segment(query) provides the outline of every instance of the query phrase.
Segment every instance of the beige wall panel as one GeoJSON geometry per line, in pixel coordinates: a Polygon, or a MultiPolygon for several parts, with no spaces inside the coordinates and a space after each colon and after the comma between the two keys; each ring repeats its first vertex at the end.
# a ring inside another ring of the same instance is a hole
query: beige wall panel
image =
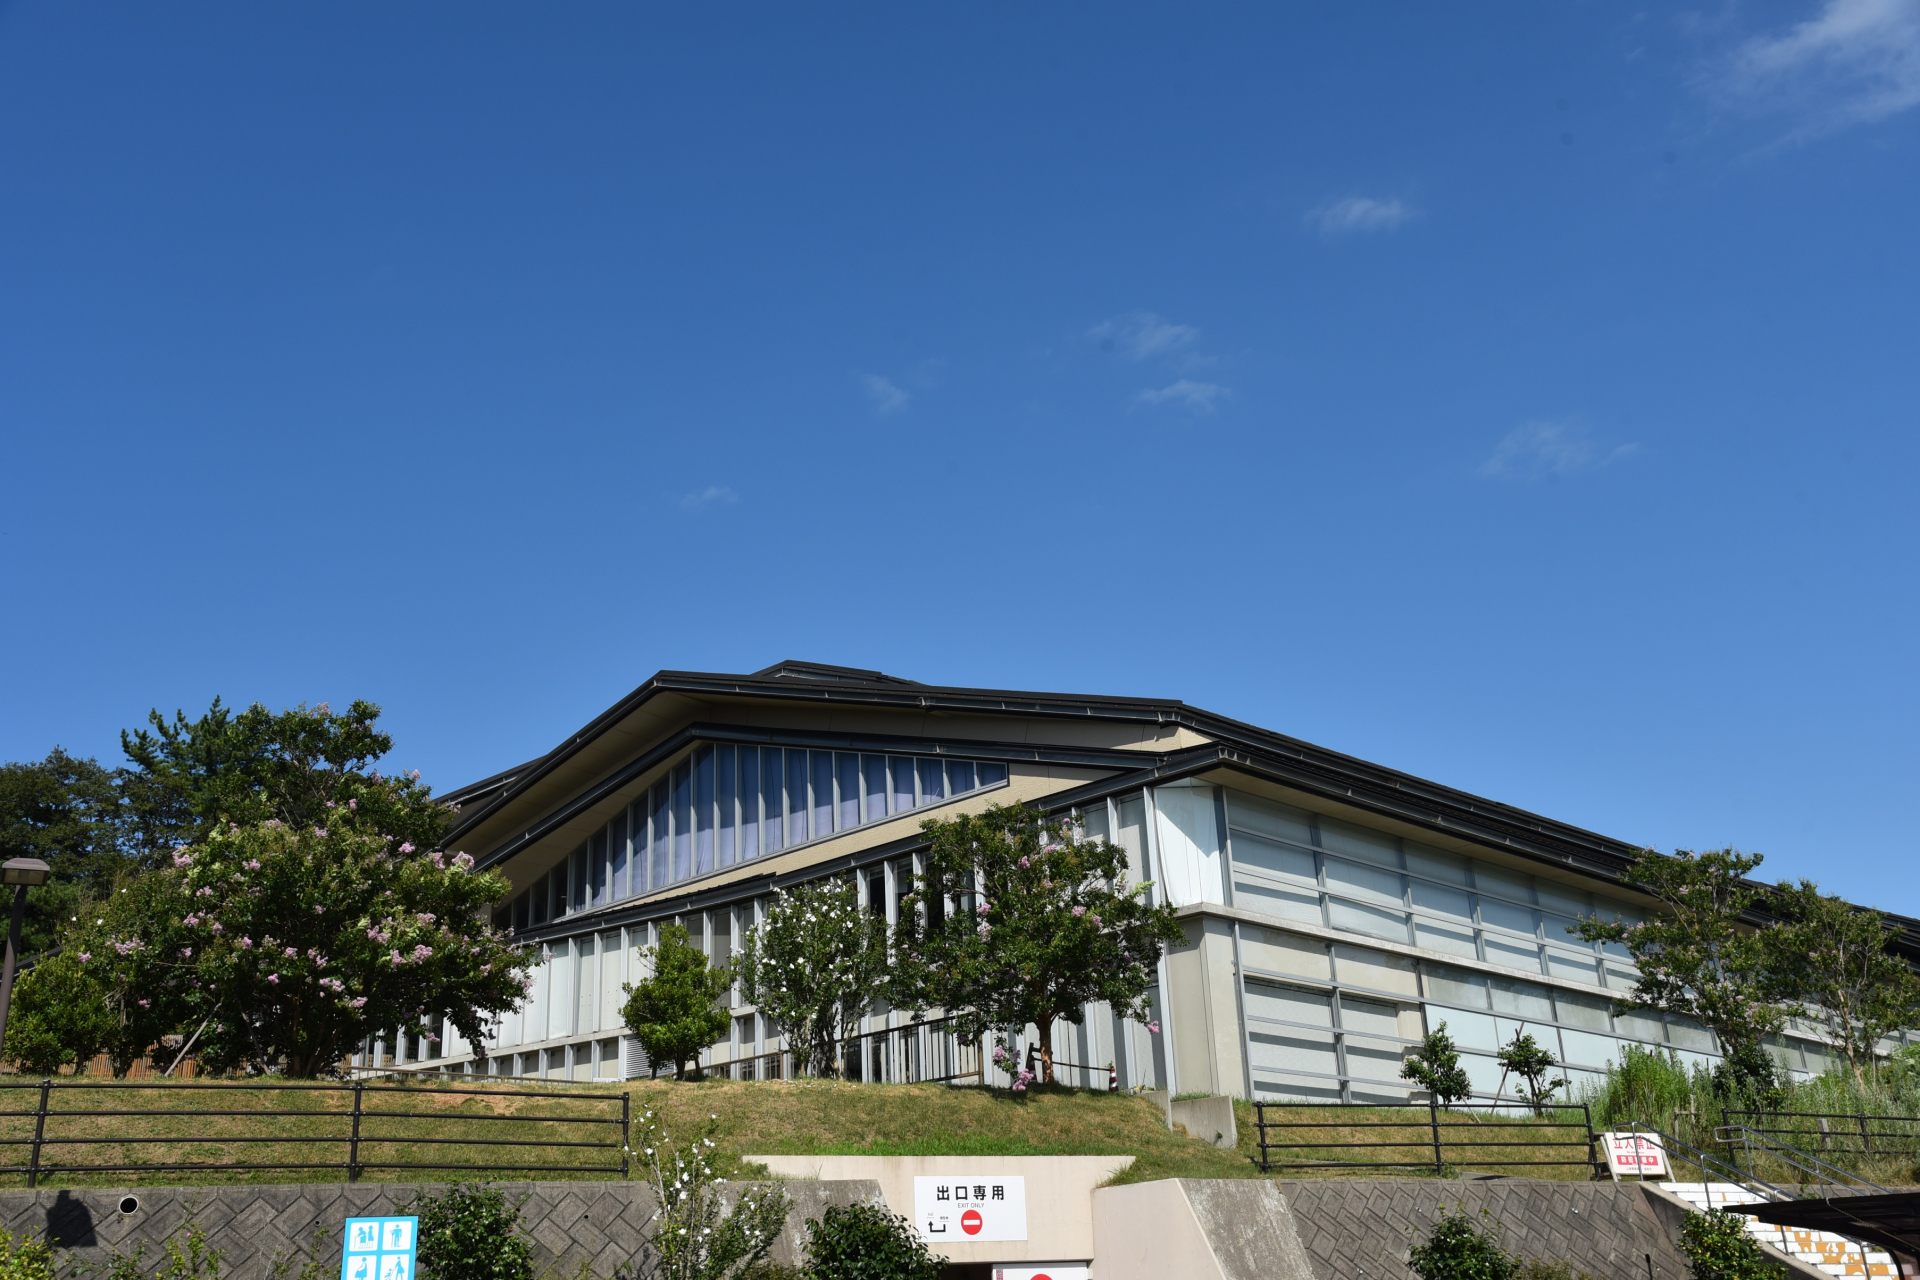
{"type": "Polygon", "coordinates": [[[1242,959],[1247,968],[1327,981],[1332,977],[1330,957],[1324,942],[1254,925],[1244,925],[1242,929],[1242,959]]]}
{"type": "Polygon", "coordinates": [[[1336,943],[1333,947],[1336,979],[1344,986],[1359,987],[1411,997],[1418,996],[1418,981],[1412,960],[1404,956],[1385,953],[1369,948],[1336,943]]]}

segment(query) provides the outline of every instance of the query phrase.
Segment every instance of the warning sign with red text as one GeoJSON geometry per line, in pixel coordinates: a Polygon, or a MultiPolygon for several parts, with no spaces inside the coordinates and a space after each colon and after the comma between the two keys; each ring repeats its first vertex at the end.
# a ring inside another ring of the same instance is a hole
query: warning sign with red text
{"type": "Polygon", "coordinates": [[[921,1239],[934,1244],[1003,1241],[1025,1241],[1028,1237],[1024,1177],[996,1175],[944,1175],[914,1177],[915,1225],[921,1239]]]}

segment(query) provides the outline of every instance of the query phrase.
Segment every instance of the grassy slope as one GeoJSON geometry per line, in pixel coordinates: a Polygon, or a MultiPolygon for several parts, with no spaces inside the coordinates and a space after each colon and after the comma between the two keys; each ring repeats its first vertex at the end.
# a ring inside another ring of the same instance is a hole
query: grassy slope
{"type": "MultiPolygon", "coordinates": [[[[653,1107],[679,1141],[693,1138],[714,1115],[718,1142],[736,1172],[742,1154],[980,1155],[1131,1154],[1137,1160],[1118,1180],[1259,1177],[1252,1107],[1241,1103],[1239,1150],[1223,1151],[1165,1128],[1158,1109],[1141,1097],[1040,1089],[1025,1095],[933,1085],[713,1081],[696,1083],[636,1082],[628,1086],[635,1117],[653,1107]]],[[[111,1164],[332,1162],[332,1169],[235,1171],[62,1172],[47,1181],[59,1185],[177,1182],[337,1180],[346,1149],[340,1139],[350,1131],[350,1090],[296,1090],[262,1082],[239,1091],[187,1084],[162,1090],[56,1089],[47,1137],[76,1140],[48,1144],[42,1160],[63,1165],[111,1164]],[[177,1114],[184,1108],[245,1110],[248,1116],[196,1117],[177,1114]],[[168,1139],[151,1145],[118,1141],[132,1136],[168,1139]],[[239,1142],[234,1138],[265,1135],[272,1141],[239,1142]],[[137,1109],[139,1116],[101,1114],[137,1109]]],[[[516,1159],[577,1169],[618,1163],[609,1150],[548,1146],[530,1154],[500,1147],[448,1144],[444,1139],[516,1137],[607,1142],[618,1126],[569,1123],[510,1124],[467,1117],[581,1115],[578,1088],[535,1088],[533,1097],[465,1096],[419,1090],[367,1091],[360,1160],[367,1164],[456,1163],[502,1176],[565,1177],[553,1169],[518,1174],[506,1165],[516,1159]]],[[[1286,1135],[1289,1142],[1392,1141],[1420,1145],[1377,1155],[1416,1163],[1431,1152],[1425,1127],[1401,1125],[1407,1114],[1295,1108],[1268,1117],[1339,1122],[1286,1135]],[[1365,1120],[1392,1120],[1392,1128],[1356,1128],[1365,1120]]],[[[1513,1138],[1513,1147],[1448,1147],[1447,1161],[1458,1168],[1489,1160],[1570,1159],[1578,1152],[1524,1145],[1544,1136],[1492,1121],[1461,1118],[1448,1136],[1478,1143],[1513,1138]]],[[[34,1122],[30,1115],[0,1114],[0,1164],[24,1165],[34,1122]]],[[[427,1169],[374,1168],[365,1177],[402,1180],[468,1176],[427,1169]]],[[[0,1087],[0,1113],[31,1109],[37,1090],[0,1087]]],[[[1585,1178],[1585,1169],[1544,1166],[1491,1170],[1520,1176],[1585,1178]]],[[[1343,1159],[1355,1153],[1324,1149],[1292,1153],[1295,1159],[1343,1159]]],[[[20,1185],[23,1175],[0,1175],[0,1185],[20,1185]]],[[[600,1116],[618,1116],[617,1106],[597,1105],[600,1116]]],[[[1313,1176],[1312,1172],[1285,1169],[1284,1176],[1313,1176]]]]}

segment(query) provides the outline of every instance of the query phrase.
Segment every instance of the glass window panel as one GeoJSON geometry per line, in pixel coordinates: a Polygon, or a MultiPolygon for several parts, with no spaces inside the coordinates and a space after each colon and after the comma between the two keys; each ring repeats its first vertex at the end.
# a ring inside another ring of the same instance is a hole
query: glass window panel
{"type": "Polygon", "coordinates": [[[957,796],[975,789],[975,767],[973,762],[961,760],[949,760],[946,765],[947,779],[947,794],[957,796]]]}
{"type": "Polygon", "coordinates": [[[575,850],[573,861],[571,904],[574,911],[584,910],[590,905],[592,889],[589,872],[591,853],[589,844],[575,850]]]}
{"type": "Polygon", "coordinates": [[[1648,1011],[1630,1010],[1614,1013],[1614,1028],[1620,1034],[1643,1044],[1661,1045],[1665,1043],[1664,1024],[1659,1016],[1648,1011]]]}
{"type": "Polygon", "coordinates": [[[887,801],[888,785],[885,757],[876,755],[862,755],[860,760],[865,790],[865,821],[876,821],[888,816],[887,801]]]}
{"type": "Polygon", "coordinates": [[[1447,966],[1428,965],[1425,974],[1426,992],[1428,1000],[1475,1009],[1489,1008],[1488,980],[1486,976],[1447,966]]]}
{"type": "Polygon", "coordinates": [[[891,773],[890,813],[896,815],[912,809],[916,806],[915,778],[915,768],[913,760],[909,757],[893,756],[889,758],[891,773]]]}
{"type": "Polygon", "coordinates": [[[1282,888],[1263,881],[1237,880],[1235,886],[1236,901],[1243,906],[1288,919],[1320,924],[1324,923],[1320,895],[1312,889],[1300,890],[1282,888]]]}
{"type": "Polygon", "coordinates": [[[549,919],[557,919],[568,911],[569,859],[563,858],[549,874],[549,883],[551,887],[551,901],[549,905],[549,919]]]}
{"type": "Polygon", "coordinates": [[[1416,918],[1414,922],[1415,942],[1419,947],[1468,958],[1477,958],[1478,954],[1472,933],[1469,929],[1439,925],[1416,918]]]}
{"type": "Polygon", "coordinates": [[[528,927],[531,919],[531,910],[532,894],[524,893],[514,901],[511,927],[517,931],[528,927]]]}
{"type": "Polygon", "coordinates": [[[1381,905],[1401,906],[1405,885],[1404,878],[1398,873],[1349,861],[1344,858],[1327,855],[1322,857],[1328,893],[1339,894],[1381,905]]]}
{"type": "Polygon", "coordinates": [[[1535,878],[1535,894],[1537,903],[1542,907],[1569,917],[1579,917],[1589,914],[1592,909],[1590,896],[1576,889],[1547,880],[1535,878]]]}
{"type": "Polygon", "coordinates": [[[1551,1022],[1555,1014],[1549,989],[1538,985],[1495,976],[1488,978],[1494,1011],[1543,1022],[1551,1022]]]}
{"type": "Polygon", "coordinates": [[[1577,935],[1578,921],[1570,916],[1542,911],[1540,915],[1543,938],[1548,942],[1570,949],[1591,950],[1591,945],[1584,942],[1577,935]]]}
{"type": "Polygon", "coordinates": [[[944,773],[940,760],[924,758],[918,761],[919,777],[919,789],[922,803],[931,804],[945,798],[944,773]]]}
{"type": "Polygon", "coordinates": [[[1550,975],[1593,984],[1598,984],[1598,961],[1590,954],[1577,954],[1549,947],[1545,950],[1546,970],[1550,975]]]}
{"type": "Polygon", "coordinates": [[[848,753],[840,753],[835,758],[838,791],[837,806],[837,829],[846,830],[858,825],[861,821],[861,777],[860,756],[848,753]]]}
{"type": "Polygon", "coordinates": [[[713,748],[701,747],[696,750],[693,759],[694,789],[693,813],[695,838],[694,853],[694,874],[703,874],[713,869],[716,782],[716,767],[713,748]]]}
{"type": "Polygon", "coordinates": [[[1226,797],[1230,825],[1237,831],[1244,830],[1272,839],[1307,845],[1313,844],[1311,814],[1238,791],[1230,791],[1226,797]]]}
{"type": "Polygon", "coordinates": [[[1302,1072],[1326,1076],[1338,1076],[1338,1063],[1331,1037],[1317,1038],[1310,1033],[1298,1035],[1262,1031],[1251,1034],[1249,1038],[1254,1070],[1275,1073],[1302,1072]]]}
{"type": "Polygon", "coordinates": [[[789,750],[785,752],[787,809],[786,838],[789,847],[805,842],[808,838],[807,816],[808,804],[808,767],[807,752],[799,750],[789,750]]]}
{"type": "Polygon", "coordinates": [[[737,751],[732,745],[724,745],[716,748],[717,805],[716,864],[720,866],[732,865],[736,857],[736,843],[738,788],[737,751]]]}
{"type": "Polygon", "coordinates": [[[1408,842],[1405,846],[1406,867],[1410,874],[1461,886],[1469,884],[1467,860],[1459,856],[1408,842]]]}
{"type": "Polygon", "coordinates": [[[1443,1021],[1448,1032],[1460,1048],[1497,1051],[1501,1046],[1496,1020],[1488,1015],[1471,1011],[1431,1009],[1428,1013],[1429,1024],[1437,1028],[1443,1021]]]}
{"type": "Polygon", "coordinates": [[[670,823],[669,788],[664,780],[653,785],[650,801],[650,827],[651,869],[650,890],[658,890],[672,882],[669,837],[670,823]]]}
{"type": "Polygon", "coordinates": [[[618,901],[630,896],[629,871],[628,814],[624,811],[615,817],[611,825],[611,857],[612,865],[609,894],[611,900],[618,901]]]}
{"type": "Polygon", "coordinates": [[[673,770],[670,778],[673,867],[673,878],[677,882],[689,879],[693,873],[692,851],[693,785],[693,770],[690,760],[683,762],[673,770]]]}
{"type": "Polygon", "coordinates": [[[1329,818],[1322,818],[1319,823],[1321,848],[1341,853],[1351,858],[1378,866],[1399,870],[1403,864],[1398,841],[1392,836],[1329,818]]]}
{"type": "Polygon", "coordinates": [[[977,762],[976,777],[978,786],[982,788],[997,785],[1006,781],[1008,777],[1008,766],[1002,762],[977,762]]]}
{"type": "Polygon", "coordinates": [[[1565,1024],[1603,1032],[1611,1029],[1609,1017],[1610,1001],[1602,996],[1592,996],[1557,990],[1552,994],[1559,1021],[1565,1024]]]}
{"type": "Polygon", "coordinates": [[[1350,930],[1368,936],[1399,942],[1408,942],[1408,918],[1404,910],[1389,910],[1350,902],[1330,896],[1327,901],[1328,921],[1331,927],[1350,930]]]}
{"type": "Polygon", "coordinates": [[[1415,908],[1451,919],[1470,926],[1473,920],[1472,900],[1471,895],[1460,889],[1428,883],[1417,878],[1410,881],[1411,902],[1415,908]]]}
{"type": "Polygon", "coordinates": [[[1605,1068],[1616,1063],[1621,1055],[1621,1042],[1613,1037],[1567,1028],[1562,1034],[1566,1062],[1596,1068],[1605,1068]]]}
{"type": "MultiPolygon", "coordinates": [[[[1531,1022],[1521,1019],[1497,1018],[1497,1031],[1502,1046],[1508,1045],[1520,1034],[1531,1035],[1540,1046],[1558,1059],[1564,1056],[1559,1040],[1559,1031],[1554,1027],[1531,1022]]],[[[1514,1082],[1510,1075],[1509,1084],[1514,1082]]]]}
{"type": "Polygon", "coordinates": [[[723,967],[733,961],[731,909],[723,908],[710,912],[709,961],[716,966],[723,967]]]}
{"type": "Polygon", "coordinates": [[[810,828],[813,839],[830,835],[834,829],[834,803],[835,770],[834,753],[823,751],[810,752],[812,796],[810,809],[811,819],[810,828]]]}
{"type": "Polygon", "coordinates": [[[1476,862],[1473,868],[1476,886],[1481,889],[1513,901],[1530,905],[1535,901],[1532,877],[1498,868],[1482,862],[1476,862]]]}
{"type": "Polygon", "coordinates": [[[1243,831],[1234,831],[1231,838],[1232,855],[1235,863],[1304,884],[1316,884],[1315,856],[1310,851],[1270,840],[1262,836],[1243,831]]]}
{"type": "Polygon", "coordinates": [[[1380,1083],[1391,1082],[1398,1078],[1403,1058],[1402,1048],[1396,1044],[1386,1044],[1349,1038],[1345,1043],[1347,1073],[1350,1078],[1380,1083]]]}
{"type": "Polygon", "coordinates": [[[761,796],[760,751],[755,747],[741,747],[738,752],[739,788],[741,823],[739,838],[739,859],[745,861],[758,857],[761,850],[761,829],[760,810],[761,796]]]}
{"type": "Polygon", "coordinates": [[[1482,894],[1479,899],[1480,915],[1483,924],[1504,929],[1532,937],[1536,932],[1536,916],[1532,909],[1511,904],[1482,894]]]}
{"type": "Polygon", "coordinates": [[[608,880],[610,859],[608,833],[605,828],[592,837],[588,858],[591,898],[592,905],[598,907],[606,905],[608,898],[608,880]]]}
{"type": "Polygon", "coordinates": [[[1344,994],[1340,998],[1340,1024],[1343,1030],[1397,1038],[1398,1032],[1398,1006],[1384,1002],[1368,1000],[1344,994]]]}
{"type": "Polygon", "coordinates": [[[1712,1052],[1715,1048],[1714,1039],[1711,1032],[1697,1022],[1682,1017],[1670,1016],[1666,1019],[1669,1043],[1684,1049],[1712,1052]]]}
{"type": "Polygon", "coordinates": [[[784,798],[785,761],[783,752],[777,748],[762,748],[761,756],[762,799],[763,803],[762,844],[765,852],[771,854],[785,847],[785,819],[784,798]]]}
{"type": "Polygon", "coordinates": [[[1246,988],[1248,1018],[1307,1025],[1332,1029],[1334,1022],[1330,993],[1283,986],[1262,982],[1249,982],[1246,988]]]}
{"type": "Polygon", "coordinates": [[[1482,939],[1485,959],[1490,963],[1539,972],[1542,966],[1539,946],[1533,943],[1511,940],[1489,932],[1483,932],[1482,939]]]}

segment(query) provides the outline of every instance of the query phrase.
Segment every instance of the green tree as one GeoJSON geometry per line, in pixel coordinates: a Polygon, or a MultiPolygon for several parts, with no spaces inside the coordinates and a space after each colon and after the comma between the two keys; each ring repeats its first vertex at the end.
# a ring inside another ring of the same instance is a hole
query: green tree
{"type": "Polygon", "coordinates": [[[1705,1213],[1690,1213],[1682,1224],[1680,1247],[1688,1259],[1692,1280],[1783,1280],[1788,1273],[1784,1264],[1769,1258],[1747,1229],[1748,1220],[1744,1215],[1718,1210],[1711,1210],[1705,1213]]]}
{"type": "Polygon", "coordinates": [[[784,1029],[799,1071],[820,1077],[835,1073],[839,1048],[887,989],[889,978],[888,936],[884,919],[859,907],[855,885],[846,879],[830,879],[775,893],[763,922],[748,934],[740,967],[744,996],[784,1029]]]}
{"type": "Polygon", "coordinates": [[[927,1247],[908,1220],[888,1211],[884,1204],[861,1203],[848,1206],[829,1206],[820,1219],[808,1221],[805,1255],[809,1280],[939,1280],[944,1271],[944,1261],[927,1247]]]}
{"type": "Polygon", "coordinates": [[[68,1065],[82,1072],[93,1057],[114,1043],[117,1027],[95,973],[70,951],[48,956],[19,977],[7,1026],[6,1053],[22,1071],[41,1076],[51,1075],[68,1065]]]}
{"type": "Polygon", "coordinates": [[[1529,1034],[1516,1030],[1513,1039],[1498,1052],[1497,1058],[1506,1070],[1519,1079],[1518,1092],[1532,1107],[1536,1115],[1541,1114],[1554,1093],[1568,1085],[1566,1077],[1548,1079],[1548,1074],[1559,1065],[1558,1060],[1529,1034]]]}
{"type": "Polygon", "coordinates": [[[531,1242],[520,1230],[520,1201],[510,1203],[499,1189],[485,1185],[455,1184],[439,1195],[415,1197],[407,1208],[418,1217],[417,1258],[423,1280],[531,1280],[534,1275],[531,1242]]]}
{"type": "Polygon", "coordinates": [[[1920,1025],[1920,976],[1889,948],[1892,934],[1880,912],[1852,906],[1838,897],[1822,894],[1814,883],[1803,879],[1796,884],[1782,884],[1773,893],[1770,905],[1784,923],[1761,934],[1783,987],[1802,1006],[1803,1014],[1819,1023],[1847,1063],[1857,1082],[1864,1083],[1875,1060],[1875,1046],[1889,1033],[1920,1025]]]}
{"type": "Polygon", "coordinates": [[[623,1020],[643,1047],[655,1072],[662,1061],[674,1062],[678,1075],[689,1075],[688,1062],[696,1063],[700,1052],[725,1036],[729,1027],[729,1014],[723,1004],[732,982],[731,966],[712,966],[704,953],[692,945],[685,927],[667,924],[661,928],[659,945],[647,950],[653,966],[650,978],[622,987],[628,997],[621,1011],[623,1020]]]}
{"type": "Polygon", "coordinates": [[[640,1229],[649,1250],[627,1272],[645,1280],[744,1280],[768,1258],[785,1224],[791,1202],[779,1187],[728,1184],[715,1167],[717,1117],[711,1116],[699,1136],[677,1146],[654,1111],[648,1108],[634,1124],[629,1143],[654,1194],[655,1213],[640,1229]]]}
{"type": "Polygon", "coordinates": [[[1053,1029],[1056,1021],[1082,1022],[1087,1004],[1104,1001],[1120,1016],[1145,1020],[1158,961],[1165,947],[1183,936],[1171,907],[1150,904],[1147,884],[1127,885],[1125,851],[1101,839],[1075,839],[1070,825],[1018,804],[921,824],[928,837],[924,864],[908,904],[928,908],[906,912],[895,951],[902,1002],[912,1007],[942,1006],[963,1040],[1035,1026],[1044,1082],[1053,1082],[1053,1029]]]}
{"type": "Polygon", "coordinates": [[[43,760],[0,764],[0,860],[29,856],[48,862],[51,881],[29,892],[22,936],[22,953],[35,956],[53,944],[62,927],[71,922],[85,902],[104,896],[127,865],[128,822],[115,774],[90,758],[75,757],[56,747],[43,760]]]}
{"type": "Polygon", "coordinates": [[[109,1006],[130,1030],[123,1051],[144,1050],[174,1026],[190,1030],[202,1061],[212,1069],[277,1070],[296,1077],[328,1073],[370,1037],[445,1018],[480,1051],[490,1021],[523,1001],[530,956],[487,923],[489,909],[507,889],[501,876],[475,872],[470,856],[422,850],[366,829],[341,805],[328,827],[294,828],[272,818],[256,825],[217,827],[202,843],[175,849],[166,867],[147,873],[110,902],[103,918],[69,944],[78,957],[101,968],[109,1006]]]}
{"type": "Polygon", "coordinates": [[[1732,1084],[1772,1085],[1772,1072],[1763,1045],[1798,1010],[1780,978],[1769,941],[1756,924],[1768,890],[1745,877],[1762,863],[1763,857],[1728,849],[1702,852],[1678,851],[1671,856],[1644,849],[1627,870],[1626,880],[1659,901],[1661,909],[1642,922],[1586,917],[1576,931],[1582,939],[1624,944],[1640,973],[1626,1004],[1691,1018],[1717,1034],[1732,1084]]]}
{"type": "Polygon", "coordinates": [[[1410,1250],[1409,1267],[1420,1280],[1513,1280],[1519,1264],[1504,1251],[1498,1238],[1491,1230],[1483,1230],[1462,1214],[1454,1213],[1442,1217],[1425,1240],[1410,1250]]]}
{"type": "Polygon", "coordinates": [[[1471,1093],[1471,1080],[1461,1064],[1456,1046],[1443,1021],[1428,1033],[1402,1064],[1401,1077],[1417,1084],[1428,1091],[1434,1100],[1444,1106],[1466,1099],[1471,1093]]]}
{"type": "Polygon", "coordinates": [[[177,710],[170,722],[157,710],[149,713],[147,728],[122,733],[122,746],[130,762],[122,787],[135,838],[155,862],[176,845],[200,842],[224,824],[253,825],[275,820],[294,829],[337,825],[339,810],[350,809],[363,829],[385,833],[396,847],[404,843],[423,849],[437,847],[448,816],[419,782],[417,770],[400,777],[386,777],[374,766],[393,749],[392,738],[378,728],[379,707],[359,699],[338,715],[325,703],[275,712],[257,703],[236,714],[216,698],[208,712],[193,721],[177,710]]]}

